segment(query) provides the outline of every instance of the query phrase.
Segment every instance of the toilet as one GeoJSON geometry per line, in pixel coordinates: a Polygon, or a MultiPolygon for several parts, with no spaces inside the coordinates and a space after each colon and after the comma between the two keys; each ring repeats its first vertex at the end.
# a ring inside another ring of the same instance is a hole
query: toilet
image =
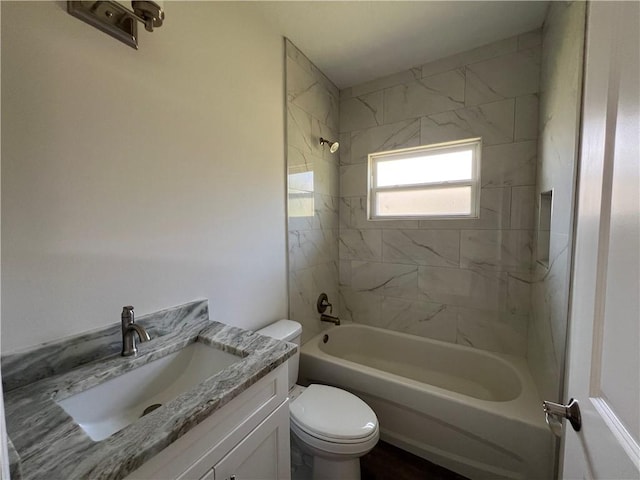
{"type": "MultiPolygon", "coordinates": [[[[313,384],[306,388],[296,384],[299,362],[299,351],[288,360],[290,413],[290,424],[292,441],[300,450],[313,457],[313,480],[325,479],[360,480],[360,457],[372,450],[379,438],[379,427],[376,415],[366,403],[353,394],[331,386],[313,384]]],[[[280,320],[256,332],[260,334],[300,345],[302,327],[298,322],[287,320],[280,320]]]]}

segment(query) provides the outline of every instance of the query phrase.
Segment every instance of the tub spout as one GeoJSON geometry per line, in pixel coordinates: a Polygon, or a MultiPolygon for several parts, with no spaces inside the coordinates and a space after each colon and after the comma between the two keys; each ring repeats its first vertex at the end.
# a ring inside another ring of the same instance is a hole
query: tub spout
{"type": "Polygon", "coordinates": [[[340,325],[340,320],[338,317],[326,314],[321,314],[321,318],[320,316],[321,321],[326,322],[334,323],[336,325],[340,325]]]}

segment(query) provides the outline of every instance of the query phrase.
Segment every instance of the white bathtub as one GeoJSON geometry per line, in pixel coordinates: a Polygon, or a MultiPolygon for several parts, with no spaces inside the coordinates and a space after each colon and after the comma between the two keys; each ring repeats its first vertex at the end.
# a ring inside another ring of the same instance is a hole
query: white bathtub
{"type": "Polygon", "coordinates": [[[472,479],[551,479],[553,475],[553,439],[545,422],[539,397],[524,359],[507,355],[495,354],[467,347],[362,325],[351,324],[331,328],[308,341],[301,349],[300,367],[302,381],[340,386],[358,395],[372,407],[379,418],[382,439],[472,479]]]}

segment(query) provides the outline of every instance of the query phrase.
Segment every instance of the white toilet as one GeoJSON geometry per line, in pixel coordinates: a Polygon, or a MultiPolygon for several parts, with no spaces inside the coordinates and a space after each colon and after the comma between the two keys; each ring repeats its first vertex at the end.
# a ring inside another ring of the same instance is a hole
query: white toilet
{"type": "MultiPolygon", "coordinates": [[[[313,479],[323,479],[360,480],[360,457],[369,452],[376,444],[379,438],[379,429],[377,417],[371,408],[363,401],[354,395],[338,388],[317,384],[313,384],[305,388],[295,384],[298,374],[299,352],[288,360],[289,377],[290,423],[292,438],[301,451],[313,456],[313,479]]],[[[300,341],[302,329],[300,323],[290,320],[280,320],[256,332],[263,335],[294,343],[300,346],[300,341]]]]}

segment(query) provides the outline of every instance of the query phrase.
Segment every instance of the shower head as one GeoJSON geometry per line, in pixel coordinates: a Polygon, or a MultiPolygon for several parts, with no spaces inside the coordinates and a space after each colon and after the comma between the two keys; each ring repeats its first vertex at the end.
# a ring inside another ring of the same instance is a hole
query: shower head
{"type": "Polygon", "coordinates": [[[339,142],[335,141],[331,141],[323,138],[321,136],[320,140],[320,144],[322,145],[327,144],[330,146],[330,151],[331,153],[335,153],[339,148],[339,142]]]}

